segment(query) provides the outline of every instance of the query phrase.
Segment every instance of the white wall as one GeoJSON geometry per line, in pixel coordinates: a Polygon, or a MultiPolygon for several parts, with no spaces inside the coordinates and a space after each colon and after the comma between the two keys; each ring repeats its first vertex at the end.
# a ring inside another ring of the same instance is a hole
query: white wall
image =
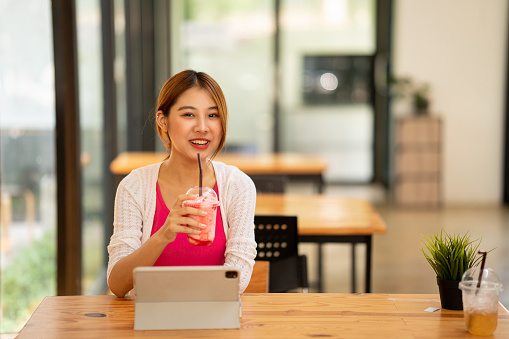
{"type": "Polygon", "coordinates": [[[468,203],[500,203],[502,194],[503,156],[505,66],[507,35],[507,0],[394,0],[393,71],[395,75],[411,75],[417,80],[429,82],[432,90],[432,113],[442,117],[444,122],[443,169],[443,196],[445,204],[468,203]]]}

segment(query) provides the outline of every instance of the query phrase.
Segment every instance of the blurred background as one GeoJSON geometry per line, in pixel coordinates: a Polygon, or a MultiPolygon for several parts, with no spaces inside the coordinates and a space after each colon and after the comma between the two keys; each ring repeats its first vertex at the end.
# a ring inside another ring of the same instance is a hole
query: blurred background
{"type": "MultiPolygon", "coordinates": [[[[1,161],[0,334],[18,332],[43,298],[48,295],[105,293],[106,247],[112,232],[113,202],[117,181],[108,167],[116,155],[125,151],[162,151],[152,118],[159,89],[171,75],[188,68],[209,73],[223,87],[230,111],[226,152],[260,153],[295,152],[320,154],[327,162],[324,194],[368,198],[387,224],[388,234],[374,237],[373,262],[373,293],[438,293],[432,271],[420,254],[421,236],[444,229],[451,232],[470,232],[473,238],[482,237],[485,248],[496,248],[487,260],[509,288],[507,257],[509,182],[507,127],[508,4],[504,0],[449,0],[193,0],[0,0],[0,151],[1,161]],[[414,161],[413,155],[400,151],[418,137],[412,123],[423,119],[433,124],[432,148],[423,165],[414,161]],[[60,83],[63,74],[72,76],[60,83]]],[[[325,263],[325,292],[348,292],[349,249],[340,244],[325,245],[325,258],[344,257],[344,267],[325,263]]],[[[300,182],[290,183],[290,192],[312,193],[313,189],[300,182]]],[[[312,259],[316,249],[307,243],[301,247],[312,259]]],[[[311,258],[310,281],[316,276],[311,258]]],[[[508,306],[509,297],[504,293],[502,300],[508,306]]]]}

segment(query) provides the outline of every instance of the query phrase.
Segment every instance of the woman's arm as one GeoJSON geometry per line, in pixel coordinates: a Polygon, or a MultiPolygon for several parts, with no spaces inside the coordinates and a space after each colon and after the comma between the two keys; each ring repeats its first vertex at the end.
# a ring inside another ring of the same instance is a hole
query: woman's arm
{"type": "Polygon", "coordinates": [[[115,203],[115,229],[108,248],[110,255],[108,285],[111,291],[119,297],[125,296],[133,287],[133,268],[140,266],[153,266],[166,246],[175,240],[177,233],[192,233],[197,234],[201,232],[185,225],[189,225],[199,228],[204,228],[201,224],[192,218],[185,216],[189,214],[202,215],[202,211],[189,207],[181,207],[184,200],[193,199],[194,195],[182,195],[177,198],[163,226],[151,237],[141,245],[142,214],[132,195],[120,185],[115,203]]]}
{"type": "Polygon", "coordinates": [[[153,266],[167,244],[162,238],[155,234],[132,253],[121,259],[114,265],[108,279],[108,285],[111,291],[118,297],[124,297],[133,287],[133,271],[135,267],[142,266],[153,266]]]}
{"type": "Polygon", "coordinates": [[[256,255],[256,244],[254,234],[254,217],[256,202],[256,189],[251,179],[246,175],[240,171],[231,176],[231,179],[227,197],[228,201],[227,220],[229,229],[227,238],[225,260],[225,265],[231,267],[235,267],[240,270],[239,291],[241,294],[247,287],[250,280],[256,255]]]}

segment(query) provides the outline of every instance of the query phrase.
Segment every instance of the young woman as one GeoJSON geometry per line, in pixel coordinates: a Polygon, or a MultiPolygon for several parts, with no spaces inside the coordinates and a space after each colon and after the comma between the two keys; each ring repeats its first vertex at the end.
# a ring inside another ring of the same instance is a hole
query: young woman
{"type": "Polygon", "coordinates": [[[114,231],[108,247],[109,257],[107,276],[109,288],[115,295],[122,297],[133,288],[133,269],[138,266],[170,266],[223,265],[240,269],[240,292],[242,293],[249,283],[256,254],[256,244],[254,240],[254,215],[256,199],[255,185],[248,176],[235,167],[211,160],[221,149],[225,143],[227,120],[227,109],[223,92],[215,80],[205,73],[186,70],[173,76],[163,85],[158,98],[156,117],[156,125],[159,136],[169,153],[168,158],[159,163],[134,170],[122,180],[117,190],[114,215],[114,231]],[[213,188],[218,196],[220,205],[217,210],[215,239],[210,246],[192,246],[187,239],[187,234],[198,234],[204,226],[187,215],[204,215],[203,211],[190,207],[183,207],[182,202],[196,197],[186,194],[189,188],[198,185],[199,173],[197,153],[200,153],[203,165],[203,185],[213,188]]]}

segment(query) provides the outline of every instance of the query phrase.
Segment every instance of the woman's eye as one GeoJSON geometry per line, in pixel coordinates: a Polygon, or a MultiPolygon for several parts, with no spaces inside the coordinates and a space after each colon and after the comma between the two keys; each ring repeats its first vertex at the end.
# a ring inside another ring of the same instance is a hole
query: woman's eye
{"type": "Polygon", "coordinates": [[[214,114],[209,114],[209,117],[214,118],[218,117],[220,116],[216,113],[212,113],[214,114]]]}
{"type": "Polygon", "coordinates": [[[191,117],[194,115],[191,113],[184,113],[183,116],[187,117],[191,117]]]}

